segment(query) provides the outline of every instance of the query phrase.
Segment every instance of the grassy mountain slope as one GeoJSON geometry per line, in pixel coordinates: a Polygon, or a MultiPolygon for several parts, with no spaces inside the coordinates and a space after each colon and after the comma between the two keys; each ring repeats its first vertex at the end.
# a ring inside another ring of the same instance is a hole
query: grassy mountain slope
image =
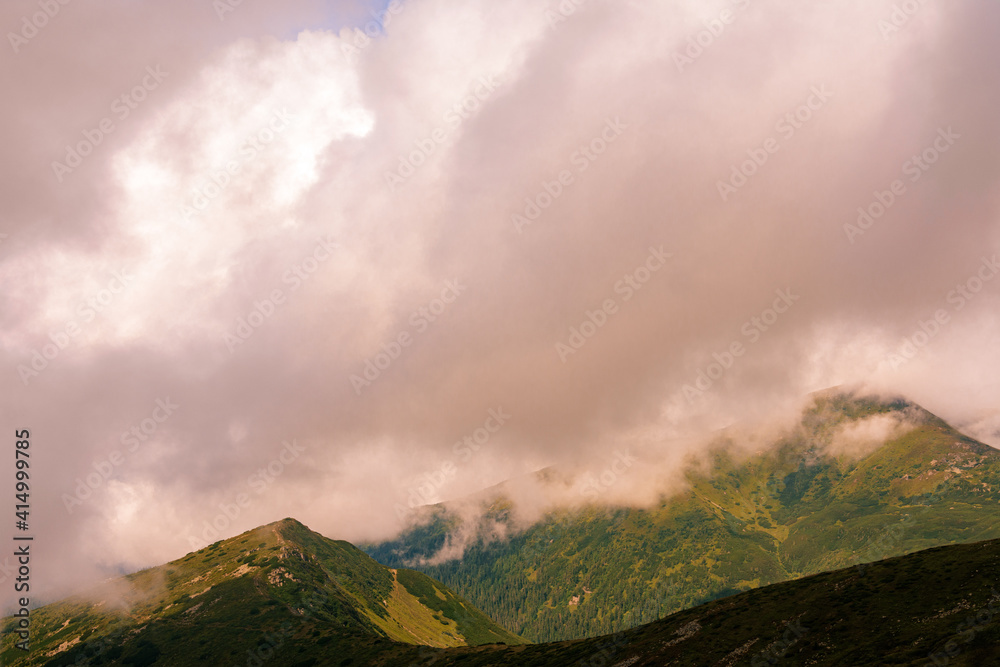
{"type": "Polygon", "coordinates": [[[512,647],[489,646],[426,651],[420,663],[377,661],[372,665],[433,664],[437,667],[562,667],[585,665],[604,665],[616,667],[707,666],[713,665],[762,667],[766,665],[863,666],[873,665],[975,667],[1000,664],[1000,540],[939,547],[862,566],[847,568],[752,590],[673,614],[659,621],[613,635],[575,641],[512,647]]]}
{"type": "Polygon", "coordinates": [[[108,583],[84,597],[71,598],[33,611],[31,652],[27,655],[14,646],[13,619],[5,619],[0,663],[14,665],[199,665],[221,661],[227,664],[255,664],[266,656],[283,655],[281,664],[329,664],[327,657],[340,654],[377,655],[399,642],[442,647],[498,642],[522,643],[443,585],[418,572],[384,568],[351,544],[325,538],[290,518],[215,544],[162,566],[151,568],[108,583]]]}
{"type": "MultiPolygon", "coordinates": [[[[366,613],[340,615],[343,626],[330,622],[337,605],[291,596],[287,614],[280,614],[283,604],[258,594],[278,569],[271,570],[263,580],[236,573],[247,566],[229,544],[267,543],[264,530],[287,524],[287,520],[221,543],[212,553],[196,552],[194,560],[222,560],[214,569],[201,569],[202,580],[178,584],[174,590],[203,590],[194,606],[186,599],[163,604],[170,596],[149,593],[162,586],[121,588],[115,602],[128,602],[146,611],[139,618],[118,612],[120,630],[109,632],[94,626],[82,642],[73,643],[74,633],[94,622],[99,627],[113,591],[101,606],[70,600],[39,610],[38,622],[62,621],[55,632],[39,638],[32,663],[4,662],[8,664],[171,665],[215,664],[290,667],[326,666],[407,667],[433,665],[437,667],[556,667],[609,665],[615,667],[741,665],[873,665],[979,667],[1000,662],[1000,540],[943,547],[764,587],[717,600],[614,635],[540,645],[482,645],[474,647],[434,648],[396,642],[371,632],[366,613]],[[64,650],[46,658],[45,647],[66,644],[91,650],[64,650]],[[210,590],[189,588],[211,582],[210,590]],[[215,590],[225,593],[211,602],[215,590]]],[[[394,578],[416,599],[436,597],[441,608],[459,603],[441,587],[414,572],[394,578]]],[[[280,590],[289,593],[300,571],[294,561],[311,562],[310,551],[300,550],[279,527],[274,545],[288,550],[280,590]]],[[[346,587],[346,598],[378,599],[388,578],[379,577],[346,587]]],[[[363,559],[351,559],[335,576],[343,583],[361,570],[376,573],[363,559]]],[[[136,574],[134,583],[149,582],[156,568],[136,574]]],[[[191,566],[179,560],[165,566],[176,573],[191,566]]],[[[330,541],[332,546],[350,552],[349,545],[330,541]]]]}
{"type": "MultiPolygon", "coordinates": [[[[884,400],[831,393],[818,395],[796,430],[764,452],[747,458],[724,437],[717,445],[708,468],[688,472],[689,490],[648,509],[589,508],[578,512],[557,512],[508,541],[477,541],[467,548],[462,559],[419,569],[446,583],[510,630],[533,641],[555,641],[616,632],[719,597],[780,581],[939,545],[1000,537],[1000,452],[966,437],[926,411],[901,400],[884,400]],[[905,421],[911,428],[864,455],[851,457],[832,446],[843,429],[890,417],[905,421]]],[[[400,540],[366,548],[378,561],[391,564],[418,563],[441,549],[456,523],[447,506],[440,506],[433,521],[404,535],[400,540]]],[[[510,503],[499,497],[487,510],[483,523],[509,521],[510,503]]]]}

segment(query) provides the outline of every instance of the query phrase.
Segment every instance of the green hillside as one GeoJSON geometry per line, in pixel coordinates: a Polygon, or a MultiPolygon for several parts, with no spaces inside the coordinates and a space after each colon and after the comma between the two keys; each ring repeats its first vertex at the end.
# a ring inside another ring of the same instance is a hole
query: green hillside
{"type": "MultiPolygon", "coordinates": [[[[1000,452],[962,435],[931,414],[907,402],[825,393],[804,413],[799,428],[761,454],[740,457],[738,443],[724,437],[715,445],[709,467],[688,471],[689,490],[648,509],[613,509],[594,506],[579,512],[558,512],[507,541],[479,541],[467,548],[462,559],[420,569],[453,588],[508,629],[535,642],[563,640],[617,632],[726,595],[793,578],[945,544],[1000,537],[1000,452]],[[857,459],[830,448],[840,429],[879,415],[903,418],[914,428],[857,459]]],[[[432,522],[408,532],[400,540],[365,548],[381,563],[416,565],[439,550],[458,521],[447,506],[437,506],[432,522]]],[[[511,505],[500,495],[486,508],[484,521],[510,521],[511,505]]]]}
{"type": "Polygon", "coordinates": [[[431,650],[370,664],[391,667],[419,664],[440,667],[572,667],[586,666],[629,667],[694,666],[761,667],[772,665],[831,667],[893,666],[906,667],[983,667],[1000,664],[1000,539],[979,543],[941,547],[874,563],[864,568],[853,567],[756,589],[680,612],[655,622],[613,635],[575,641],[512,647],[489,647],[431,650]]]}
{"type": "MultiPolygon", "coordinates": [[[[3,665],[52,665],[180,666],[209,664],[288,667],[506,667],[717,665],[758,667],[764,665],[941,665],[975,667],[1000,663],[1000,540],[932,548],[916,553],[767,586],[725,597],[623,632],[573,641],[528,645],[507,634],[441,584],[416,571],[383,568],[348,543],[329,540],[287,518],[214,545],[173,562],[119,579],[82,596],[34,610],[32,652],[27,656],[13,648],[14,619],[3,619],[3,665]]],[[[626,556],[639,570],[646,554],[634,552],[626,556]]]]}
{"type": "Polygon", "coordinates": [[[381,566],[350,543],[326,539],[289,518],[214,544],[163,566],[151,568],[108,583],[86,594],[33,610],[31,653],[14,648],[13,619],[4,619],[1,665],[153,665],[254,664],[261,659],[271,664],[326,665],[337,655],[378,655],[398,642],[441,647],[475,645],[492,642],[523,643],[444,586],[421,573],[381,566]]]}

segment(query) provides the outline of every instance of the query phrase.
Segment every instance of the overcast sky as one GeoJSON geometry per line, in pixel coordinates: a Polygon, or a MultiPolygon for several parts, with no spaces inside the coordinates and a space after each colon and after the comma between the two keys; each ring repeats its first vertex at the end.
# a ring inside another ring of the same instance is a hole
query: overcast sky
{"type": "MultiPolygon", "coordinates": [[[[1,417],[13,451],[14,429],[30,429],[33,575],[39,596],[55,596],[96,577],[164,562],[216,539],[205,525],[216,522],[220,538],[290,515],[331,537],[356,541],[389,538],[406,523],[399,508],[456,497],[551,464],[584,475],[611,469],[668,473],[686,444],[733,422],[766,418],[825,386],[860,383],[909,397],[987,442],[1000,446],[1000,251],[999,4],[982,0],[954,2],[732,0],[675,2],[414,0],[373,6],[314,0],[14,2],[0,4],[3,31],[0,182],[1,417]]],[[[2,487],[13,516],[13,454],[2,487]]]]}

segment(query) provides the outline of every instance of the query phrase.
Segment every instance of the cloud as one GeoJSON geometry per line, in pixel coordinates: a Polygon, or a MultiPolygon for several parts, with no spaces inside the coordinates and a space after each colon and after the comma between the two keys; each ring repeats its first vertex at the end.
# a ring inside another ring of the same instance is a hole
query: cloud
{"type": "Polygon", "coordinates": [[[887,442],[902,436],[918,424],[914,421],[906,421],[899,413],[890,413],[866,418],[840,426],[834,432],[827,448],[830,453],[836,456],[845,456],[853,460],[862,458],[887,442]]]}
{"type": "MultiPolygon", "coordinates": [[[[70,4],[3,67],[11,101],[0,114],[7,153],[0,167],[5,208],[0,249],[0,343],[3,347],[5,424],[33,430],[38,479],[34,497],[42,595],[56,595],[86,579],[179,557],[213,531],[227,535],[292,515],[331,537],[360,541],[390,537],[415,480],[452,470],[434,490],[436,500],[459,497],[548,466],[596,479],[601,497],[613,499],[625,485],[600,485],[607,470],[651,490],[717,429],[789,413],[810,390],[856,382],[907,396],[996,443],[997,285],[988,267],[1000,248],[997,220],[996,45],[991,32],[1000,8],[980,3],[926,5],[891,31],[892,1],[805,5],[788,2],[492,4],[407,1],[361,49],[351,28],[372,20],[364,6],[343,4],[333,18],[316,2],[245,4],[219,21],[207,3],[181,2],[158,8],[108,1],[86,12],[70,4]],[[107,119],[115,126],[61,182],[52,167],[107,119]],[[461,448],[498,408],[511,416],[478,450],[461,448]],[[142,431],[159,398],[181,406],[151,433],[142,431]],[[102,480],[70,514],[64,500],[94,473],[102,480]],[[67,573],[54,554],[76,552],[82,566],[67,573]],[[114,109],[123,94],[136,103],[125,118],[114,109]],[[127,435],[134,427],[146,436],[132,452],[127,435]],[[147,67],[168,73],[154,88],[147,67]]],[[[0,10],[0,24],[16,27],[31,4],[0,10]]],[[[545,505],[525,489],[526,516],[545,505]]]]}

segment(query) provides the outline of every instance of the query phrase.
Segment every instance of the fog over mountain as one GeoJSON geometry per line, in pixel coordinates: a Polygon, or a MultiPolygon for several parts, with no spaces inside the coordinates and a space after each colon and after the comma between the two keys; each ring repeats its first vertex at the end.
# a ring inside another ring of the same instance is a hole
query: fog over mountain
{"type": "MultiPolygon", "coordinates": [[[[734,423],[784,423],[810,392],[840,384],[907,396],[982,441],[1000,447],[1000,134],[997,129],[1000,4],[980,1],[795,3],[788,0],[507,2],[419,0],[373,4],[340,0],[40,3],[17,0],[0,6],[8,51],[0,61],[7,102],[1,107],[0,342],[3,351],[2,418],[6,430],[31,429],[35,575],[40,595],[53,596],[118,571],[157,564],[261,524],[292,515],[326,536],[353,541],[388,539],[405,527],[407,507],[464,495],[545,467],[594,476],[632,456],[630,488],[670,487],[676,463],[718,429],[734,423]]],[[[843,437],[844,448],[858,446],[895,425],[875,424],[843,437]]]]}

